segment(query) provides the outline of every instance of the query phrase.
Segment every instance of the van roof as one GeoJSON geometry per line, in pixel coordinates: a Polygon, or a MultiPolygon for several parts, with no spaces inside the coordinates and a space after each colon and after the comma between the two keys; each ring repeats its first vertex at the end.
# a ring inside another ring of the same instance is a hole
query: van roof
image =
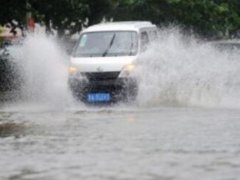
{"type": "Polygon", "coordinates": [[[139,29],[144,28],[155,28],[157,27],[150,22],[148,21],[122,21],[120,22],[112,22],[102,23],[91,26],[84,30],[82,31],[85,32],[89,32],[104,31],[125,30],[139,31],[139,29]]]}

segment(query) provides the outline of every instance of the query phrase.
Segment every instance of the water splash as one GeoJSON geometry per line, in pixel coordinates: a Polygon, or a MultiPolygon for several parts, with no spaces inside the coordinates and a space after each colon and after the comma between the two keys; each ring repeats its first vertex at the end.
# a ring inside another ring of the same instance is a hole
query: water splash
{"type": "MultiPolygon", "coordinates": [[[[240,104],[238,100],[240,97],[239,86],[240,88],[240,60],[239,62],[240,53],[236,51],[221,51],[208,43],[200,41],[192,37],[184,35],[174,28],[159,31],[160,37],[158,41],[150,46],[146,52],[142,54],[138,62],[137,75],[139,82],[139,92],[136,104],[143,107],[156,106],[192,106],[215,107],[239,108],[240,104]]],[[[27,104],[30,102],[38,106],[43,104],[54,108],[65,107],[69,103],[73,106],[82,106],[82,104],[74,104],[67,85],[67,63],[68,57],[54,39],[42,34],[34,34],[28,36],[20,47],[14,47],[11,53],[20,69],[23,79],[22,94],[22,100],[27,104]]]]}
{"type": "Polygon", "coordinates": [[[137,75],[139,78],[139,87],[138,104],[145,106],[157,106],[161,105],[188,106],[221,107],[240,107],[239,99],[240,97],[240,60],[239,62],[240,53],[236,51],[221,51],[209,43],[202,42],[192,37],[181,34],[178,30],[174,29],[163,30],[159,32],[160,36],[159,40],[150,46],[146,52],[142,54],[139,62],[139,67],[137,71],[137,75]]]}
{"type": "Polygon", "coordinates": [[[69,94],[67,84],[67,64],[68,58],[63,49],[59,46],[54,38],[48,37],[44,34],[30,34],[22,42],[21,46],[13,47],[10,52],[19,70],[22,82],[21,83],[21,100],[28,103],[41,104],[48,105],[53,108],[65,107],[69,99],[69,94]]]}

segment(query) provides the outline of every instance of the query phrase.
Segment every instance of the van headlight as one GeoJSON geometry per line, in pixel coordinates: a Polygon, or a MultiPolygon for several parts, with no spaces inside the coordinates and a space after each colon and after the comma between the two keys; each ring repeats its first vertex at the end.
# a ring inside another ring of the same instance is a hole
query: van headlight
{"type": "Polygon", "coordinates": [[[136,67],[136,65],[134,64],[127,64],[129,65],[124,66],[120,73],[119,77],[128,77],[135,71],[136,67]]]}
{"type": "Polygon", "coordinates": [[[69,75],[74,75],[78,72],[78,68],[74,66],[70,66],[69,65],[68,70],[69,75]]]}

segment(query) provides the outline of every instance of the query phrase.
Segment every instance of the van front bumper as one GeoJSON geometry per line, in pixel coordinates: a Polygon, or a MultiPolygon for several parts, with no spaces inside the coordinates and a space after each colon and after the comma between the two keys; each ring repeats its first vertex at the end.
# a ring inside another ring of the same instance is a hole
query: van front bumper
{"type": "Polygon", "coordinates": [[[73,95],[83,101],[88,102],[87,97],[89,93],[106,93],[110,94],[111,98],[110,102],[113,102],[121,100],[132,100],[136,97],[138,88],[137,86],[137,82],[135,78],[119,78],[115,79],[97,80],[92,80],[90,81],[86,79],[79,79],[72,77],[70,77],[68,81],[69,86],[71,91],[72,91],[73,95]]]}

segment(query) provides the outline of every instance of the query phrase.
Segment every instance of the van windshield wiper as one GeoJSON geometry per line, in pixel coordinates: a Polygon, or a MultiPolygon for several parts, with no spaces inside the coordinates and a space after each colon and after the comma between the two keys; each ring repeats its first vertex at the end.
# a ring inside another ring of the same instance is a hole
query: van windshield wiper
{"type": "Polygon", "coordinates": [[[112,46],[116,36],[115,32],[114,35],[112,37],[108,47],[107,48],[102,55],[103,57],[107,55],[108,53],[108,52],[112,46]]]}

